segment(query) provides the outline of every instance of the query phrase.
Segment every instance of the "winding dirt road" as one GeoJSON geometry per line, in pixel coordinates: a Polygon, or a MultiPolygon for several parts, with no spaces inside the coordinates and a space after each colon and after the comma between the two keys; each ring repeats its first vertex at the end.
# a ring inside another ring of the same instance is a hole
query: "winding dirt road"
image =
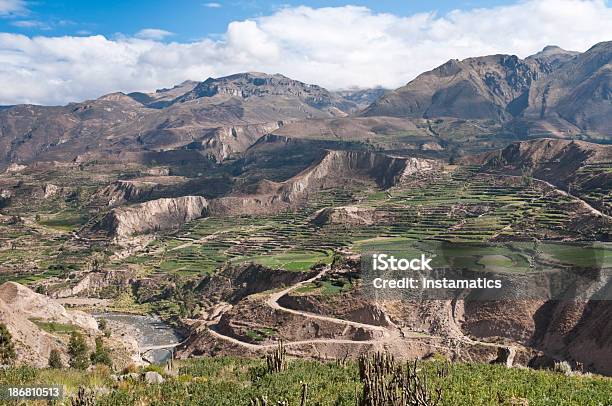
{"type": "MultiPolygon", "coordinates": [[[[284,346],[295,346],[320,343],[365,345],[370,344],[377,344],[394,339],[400,339],[400,331],[382,326],[373,325],[346,320],[283,307],[278,302],[281,297],[304,285],[312,282],[324,276],[330,268],[326,266],[323,270],[313,277],[290,286],[280,291],[272,293],[266,301],[266,305],[274,309],[308,318],[330,322],[352,327],[360,328],[371,331],[377,331],[382,333],[382,337],[369,340],[358,340],[329,338],[313,339],[283,342],[284,346]]],[[[236,338],[219,333],[215,328],[216,325],[211,325],[207,327],[210,334],[219,339],[251,349],[256,350],[263,350],[273,348],[278,344],[255,344],[243,341],[236,338]]],[[[428,336],[415,334],[414,338],[423,338],[428,336]]]]}
{"type": "MultiPolygon", "coordinates": [[[[326,344],[373,345],[396,343],[400,344],[405,340],[441,338],[417,332],[404,332],[387,318],[389,326],[383,326],[367,324],[283,307],[279,303],[279,299],[302,286],[320,279],[329,271],[329,267],[325,267],[321,272],[311,278],[297,283],[277,292],[270,294],[265,303],[273,309],[297,315],[306,318],[319,320],[382,333],[382,337],[366,340],[360,340],[329,338],[312,339],[283,342],[284,346],[296,346],[321,343],[326,344]]],[[[255,344],[243,341],[236,338],[222,334],[215,329],[216,324],[208,325],[208,332],[215,338],[253,350],[266,350],[277,347],[277,343],[269,344],[255,344]]],[[[472,345],[482,345],[494,347],[502,347],[502,345],[494,343],[476,341],[464,335],[454,318],[454,304],[449,304],[449,309],[451,313],[452,327],[454,338],[464,343],[472,345]]],[[[430,347],[445,348],[430,342],[430,347]]]]}

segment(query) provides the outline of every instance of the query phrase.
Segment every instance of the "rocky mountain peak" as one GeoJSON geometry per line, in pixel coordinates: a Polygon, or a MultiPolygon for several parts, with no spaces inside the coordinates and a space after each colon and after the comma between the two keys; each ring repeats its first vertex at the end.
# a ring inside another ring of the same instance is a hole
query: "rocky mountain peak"
{"type": "Polygon", "coordinates": [[[112,102],[131,106],[135,106],[140,102],[136,100],[132,97],[122,92],[116,92],[104,95],[98,98],[96,101],[101,101],[112,102]]]}
{"type": "Polygon", "coordinates": [[[541,52],[544,53],[566,53],[570,51],[567,51],[558,46],[554,45],[547,45],[549,46],[545,46],[541,52]]]}
{"type": "Polygon", "coordinates": [[[155,90],[156,94],[172,92],[173,90],[180,89],[188,89],[190,90],[197,86],[199,82],[191,80],[185,80],[179,84],[174,86],[171,88],[164,88],[155,90]]]}
{"type": "Polygon", "coordinates": [[[612,51],[612,41],[605,41],[597,43],[590,48],[584,53],[588,53],[594,51],[601,51],[608,52],[612,51]]]}
{"type": "Polygon", "coordinates": [[[555,45],[549,45],[541,49],[543,50],[528,57],[524,60],[539,63],[543,69],[551,70],[556,68],[574,57],[574,56],[579,55],[579,52],[565,50],[555,45]]]}
{"type": "Polygon", "coordinates": [[[338,96],[319,86],[304,83],[279,74],[269,74],[257,72],[244,72],[220,78],[209,78],[199,84],[192,90],[178,98],[174,102],[182,103],[203,98],[224,97],[235,97],[243,99],[259,98],[272,96],[297,98],[309,105],[316,108],[323,108],[334,107],[344,111],[355,108],[354,104],[338,96]]]}
{"type": "Polygon", "coordinates": [[[272,95],[293,96],[324,95],[330,95],[325,89],[315,85],[309,85],[299,81],[291,79],[279,74],[272,75],[256,72],[245,72],[219,78],[209,78],[199,84],[190,92],[179,98],[181,102],[204,97],[213,97],[219,95],[226,95],[238,97],[246,99],[252,97],[258,97],[272,95]]]}

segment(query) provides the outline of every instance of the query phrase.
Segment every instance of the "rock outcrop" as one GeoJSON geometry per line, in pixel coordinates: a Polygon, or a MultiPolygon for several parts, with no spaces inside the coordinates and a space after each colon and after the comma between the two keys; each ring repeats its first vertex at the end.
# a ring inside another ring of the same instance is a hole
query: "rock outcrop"
{"type": "Polygon", "coordinates": [[[34,292],[30,289],[18,283],[12,282],[6,282],[0,286],[0,298],[6,305],[27,318],[35,318],[67,324],[72,324],[87,330],[97,330],[97,324],[94,318],[86,313],[79,311],[67,311],[63,306],[46,296],[34,292]]]}
{"type": "Polygon", "coordinates": [[[179,185],[185,181],[183,177],[175,176],[153,176],[127,180],[118,180],[101,189],[93,196],[92,200],[98,202],[112,206],[122,205],[128,203],[135,203],[144,201],[154,199],[164,192],[165,189],[175,185],[179,185]]]}
{"type": "Polygon", "coordinates": [[[332,207],[324,208],[316,212],[310,220],[311,223],[320,226],[331,224],[354,225],[371,225],[379,222],[384,215],[384,213],[376,211],[372,208],[353,206],[344,206],[340,207],[332,207]]]}
{"type": "Polygon", "coordinates": [[[96,332],[98,329],[96,320],[91,316],[81,311],[67,311],[63,306],[46,296],[39,294],[20,284],[12,282],[6,282],[0,286],[0,322],[5,323],[15,342],[18,363],[42,367],[47,365],[49,354],[52,349],[56,348],[65,352],[65,343],[57,337],[42,330],[31,320],[38,320],[42,322],[51,322],[72,325],[86,332],[96,332]]]}
{"type": "Polygon", "coordinates": [[[573,141],[545,138],[535,140],[516,142],[511,144],[502,150],[480,155],[480,161],[489,168],[504,165],[508,165],[518,169],[529,168],[543,173],[545,167],[550,167],[546,171],[554,170],[557,178],[563,178],[567,174],[560,174],[559,170],[563,170],[567,173],[573,173],[579,168],[588,164],[605,163],[612,160],[612,147],[581,141],[573,141]]]}
{"type": "Polygon", "coordinates": [[[51,349],[61,347],[61,342],[51,335],[40,329],[37,325],[30,321],[20,313],[15,311],[13,307],[0,300],[0,322],[6,325],[12,337],[12,340],[15,346],[17,364],[23,364],[32,366],[43,367],[47,366],[48,359],[51,349]]]}
{"type": "Polygon", "coordinates": [[[321,189],[336,187],[345,185],[349,182],[361,182],[372,183],[381,188],[388,188],[410,176],[416,173],[433,171],[440,166],[439,162],[429,159],[396,157],[384,154],[367,151],[344,151],[332,150],[326,152],[321,160],[293,177],[283,182],[261,181],[255,194],[247,195],[236,195],[224,197],[211,201],[211,212],[222,214],[246,214],[272,212],[297,206],[307,198],[309,194],[321,189]]]}
{"type": "Polygon", "coordinates": [[[220,127],[212,129],[206,133],[203,137],[185,146],[185,149],[196,150],[217,162],[222,161],[232,156],[245,151],[252,145],[256,143],[259,138],[282,127],[284,121],[276,121],[271,123],[244,125],[238,125],[227,127],[220,127]]]}
{"type": "Polygon", "coordinates": [[[93,226],[94,231],[103,231],[117,240],[121,240],[137,234],[142,234],[177,228],[188,222],[208,215],[208,201],[200,196],[185,196],[176,198],[164,198],[150,201],[132,206],[113,209],[99,222],[93,226]]]}
{"type": "Polygon", "coordinates": [[[256,72],[246,72],[220,78],[210,78],[200,83],[191,91],[178,98],[175,102],[181,103],[202,98],[211,98],[217,96],[228,96],[246,99],[260,97],[279,96],[297,98],[308,105],[318,109],[325,109],[329,111],[334,108],[343,111],[349,111],[356,108],[356,104],[319,86],[306,84],[302,82],[288,78],[279,74],[272,75],[256,72]]]}
{"type": "Polygon", "coordinates": [[[308,189],[315,189],[315,185],[331,183],[352,178],[368,178],[374,180],[379,187],[387,188],[397,183],[405,177],[420,171],[432,171],[436,166],[435,161],[427,159],[398,157],[366,151],[329,151],[321,162],[295,177],[289,188],[288,192],[298,192],[308,189]]]}
{"type": "Polygon", "coordinates": [[[77,283],[72,286],[66,287],[64,283],[61,284],[61,288],[48,290],[47,294],[54,298],[63,298],[77,296],[84,296],[90,294],[94,295],[100,291],[110,286],[117,288],[128,288],[132,282],[136,279],[134,273],[129,271],[115,270],[108,270],[104,271],[97,271],[87,272],[77,283]]]}

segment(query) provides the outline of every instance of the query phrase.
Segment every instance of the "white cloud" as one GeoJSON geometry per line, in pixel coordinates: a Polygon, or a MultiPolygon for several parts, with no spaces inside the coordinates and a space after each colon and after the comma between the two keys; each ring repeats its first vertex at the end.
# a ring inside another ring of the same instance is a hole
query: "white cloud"
{"type": "Polygon", "coordinates": [[[6,16],[15,14],[18,15],[22,15],[27,13],[27,9],[26,4],[24,0],[0,0],[0,16],[6,16]]]}
{"type": "Polygon", "coordinates": [[[243,71],[259,71],[278,73],[310,83],[315,83],[333,89],[355,87],[399,87],[417,75],[451,59],[497,53],[510,53],[525,57],[552,43],[567,49],[583,51],[599,41],[612,40],[612,9],[602,0],[524,0],[512,5],[466,11],[456,11],[443,15],[424,13],[403,17],[390,14],[378,14],[362,7],[313,8],[307,7],[283,8],[271,15],[230,23],[224,36],[189,43],[159,42],[164,36],[142,35],[111,40],[100,36],[74,37],[30,37],[12,34],[0,34],[0,104],[29,102],[55,104],[92,98],[114,91],[139,91],[171,86],[186,79],[202,80],[210,76],[220,76],[243,71]]]}
{"type": "Polygon", "coordinates": [[[173,35],[173,33],[165,30],[152,28],[146,28],[148,29],[143,29],[136,33],[136,38],[155,40],[161,40],[169,36],[173,35]]]}
{"type": "Polygon", "coordinates": [[[206,7],[211,8],[221,8],[222,6],[223,5],[217,2],[209,2],[202,4],[206,7]]]}
{"type": "Polygon", "coordinates": [[[39,29],[46,30],[50,29],[50,26],[46,23],[36,20],[19,20],[11,22],[11,25],[21,28],[34,29],[39,29]]]}

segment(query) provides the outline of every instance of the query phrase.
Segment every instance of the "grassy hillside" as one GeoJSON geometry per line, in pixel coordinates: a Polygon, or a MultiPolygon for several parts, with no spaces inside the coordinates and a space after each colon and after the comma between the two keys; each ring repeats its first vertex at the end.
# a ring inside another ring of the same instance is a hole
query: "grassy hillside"
{"type": "MultiPolygon", "coordinates": [[[[167,376],[165,383],[158,385],[148,385],[139,380],[113,381],[108,370],[102,368],[87,373],[71,370],[37,370],[26,367],[0,370],[0,381],[3,385],[64,384],[68,392],[74,394],[80,384],[97,391],[96,402],[102,405],[207,405],[224,406],[249,405],[252,399],[263,396],[274,406],[279,401],[288,401],[290,405],[299,405],[303,382],[308,384],[308,405],[355,405],[362,388],[356,363],[349,362],[344,366],[333,363],[325,364],[313,361],[291,360],[286,371],[277,373],[266,373],[265,361],[221,357],[183,361],[178,368],[178,375],[171,377],[167,376]]],[[[447,377],[439,378],[435,371],[441,362],[432,361],[421,363],[420,367],[430,381],[430,388],[441,386],[443,390],[443,405],[612,405],[612,379],[592,376],[567,376],[558,372],[521,369],[508,369],[502,366],[477,364],[451,364],[447,377]]],[[[66,398],[63,404],[71,404],[66,398]]]]}

